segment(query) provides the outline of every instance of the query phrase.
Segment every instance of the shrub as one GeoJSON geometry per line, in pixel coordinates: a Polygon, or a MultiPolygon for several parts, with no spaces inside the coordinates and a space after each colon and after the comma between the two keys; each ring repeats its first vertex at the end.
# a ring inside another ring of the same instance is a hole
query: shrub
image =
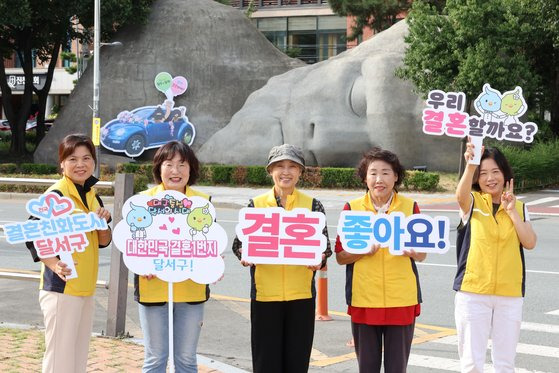
{"type": "Polygon", "coordinates": [[[45,164],[23,163],[19,166],[21,173],[28,174],[36,174],[43,175],[56,174],[58,171],[58,167],[53,165],[45,164]]]}
{"type": "Polygon", "coordinates": [[[234,184],[239,185],[241,185],[246,184],[247,180],[247,167],[245,166],[236,166],[233,171],[231,175],[231,180],[234,184]]]}
{"type": "Polygon", "coordinates": [[[439,181],[439,174],[431,172],[417,171],[410,171],[408,170],[404,179],[403,182],[405,188],[408,189],[420,191],[433,191],[437,189],[439,181]]]}
{"type": "Polygon", "coordinates": [[[559,139],[545,143],[536,143],[528,150],[521,147],[513,146],[500,146],[499,148],[503,153],[509,162],[513,170],[515,184],[514,182],[515,189],[521,191],[554,184],[559,182],[559,139]]]}
{"type": "Polygon", "coordinates": [[[139,169],[139,165],[134,163],[123,163],[125,164],[118,163],[116,167],[116,173],[130,173],[135,174],[139,169]]]}
{"type": "Polygon", "coordinates": [[[17,165],[14,163],[6,163],[4,164],[0,164],[0,173],[5,174],[9,174],[16,173],[17,169],[17,165]]]}
{"type": "Polygon", "coordinates": [[[201,165],[200,168],[200,173],[198,183],[203,184],[210,184],[212,180],[212,167],[208,165],[201,165]]]}
{"type": "Polygon", "coordinates": [[[135,174],[134,177],[134,193],[138,193],[144,190],[148,189],[148,185],[149,181],[148,177],[142,174],[135,174]]]}
{"type": "Polygon", "coordinates": [[[235,168],[234,166],[220,165],[212,165],[212,182],[216,184],[230,184],[232,181],[232,175],[235,168]]]}
{"type": "Polygon", "coordinates": [[[321,178],[321,186],[329,188],[357,188],[362,186],[361,182],[355,173],[355,168],[320,168],[321,178]]]}
{"type": "Polygon", "coordinates": [[[317,188],[321,186],[322,178],[321,173],[321,169],[318,167],[306,167],[306,169],[301,178],[300,182],[303,188],[304,187],[317,188]]]}
{"type": "Polygon", "coordinates": [[[248,166],[247,169],[247,175],[246,180],[248,184],[255,185],[259,185],[266,186],[271,184],[271,179],[268,174],[264,166],[248,166]]]}
{"type": "Polygon", "coordinates": [[[136,175],[141,175],[147,178],[148,182],[153,182],[153,173],[152,175],[153,165],[150,163],[142,163],[144,164],[136,163],[125,163],[123,164],[118,164],[116,168],[116,173],[128,173],[136,175]]]}

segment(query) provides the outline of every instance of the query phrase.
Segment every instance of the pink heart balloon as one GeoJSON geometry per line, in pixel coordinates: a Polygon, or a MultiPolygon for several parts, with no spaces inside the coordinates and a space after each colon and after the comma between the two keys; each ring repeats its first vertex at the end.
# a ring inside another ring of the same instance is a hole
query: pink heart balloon
{"type": "Polygon", "coordinates": [[[187,90],[188,84],[186,79],[182,76],[177,76],[172,79],[171,90],[173,96],[177,96],[182,94],[187,90]]]}

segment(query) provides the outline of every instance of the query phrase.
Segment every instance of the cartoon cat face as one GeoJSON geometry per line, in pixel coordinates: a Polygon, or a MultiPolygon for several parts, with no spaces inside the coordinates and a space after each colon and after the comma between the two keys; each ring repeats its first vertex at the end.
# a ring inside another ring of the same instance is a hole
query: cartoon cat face
{"type": "Polygon", "coordinates": [[[135,204],[130,203],[131,209],[128,213],[126,219],[128,225],[133,225],[139,228],[146,228],[152,224],[153,219],[151,215],[146,208],[139,206],[133,205],[135,204]]]}
{"type": "Polygon", "coordinates": [[[501,109],[501,98],[499,92],[491,88],[489,84],[485,84],[483,88],[484,92],[478,96],[477,100],[477,105],[485,112],[495,112],[501,109]]]}
{"type": "Polygon", "coordinates": [[[501,111],[510,116],[516,116],[521,112],[524,105],[521,88],[517,87],[514,91],[505,93],[502,100],[501,107],[501,111]]]}
{"type": "Polygon", "coordinates": [[[190,213],[187,218],[187,224],[193,229],[198,231],[202,231],[204,227],[209,227],[213,222],[212,217],[209,211],[209,205],[207,204],[202,207],[194,208],[190,213]]]}

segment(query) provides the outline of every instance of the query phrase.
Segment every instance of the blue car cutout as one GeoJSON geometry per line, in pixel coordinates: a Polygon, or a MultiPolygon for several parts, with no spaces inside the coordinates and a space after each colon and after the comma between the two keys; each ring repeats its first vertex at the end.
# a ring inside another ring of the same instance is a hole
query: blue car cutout
{"type": "Polygon", "coordinates": [[[129,157],[138,157],[147,149],[159,147],[173,140],[178,140],[190,145],[194,142],[195,134],[195,129],[185,114],[186,108],[182,106],[175,108],[167,100],[164,104],[156,106],[149,106],[137,108],[131,111],[123,111],[114,119],[108,122],[101,130],[100,143],[106,148],[115,152],[123,152],[129,157]]]}

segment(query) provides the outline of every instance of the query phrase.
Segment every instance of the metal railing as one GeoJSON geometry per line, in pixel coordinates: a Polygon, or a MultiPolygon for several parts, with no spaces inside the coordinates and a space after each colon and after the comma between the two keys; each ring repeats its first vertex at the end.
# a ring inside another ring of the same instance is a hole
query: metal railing
{"type": "MultiPolygon", "coordinates": [[[[0,184],[16,185],[35,186],[51,186],[59,180],[57,179],[44,179],[22,178],[8,178],[2,177],[0,180],[0,184]]],[[[114,188],[114,182],[106,181],[100,181],[95,184],[95,188],[105,189],[114,188]]]]}

